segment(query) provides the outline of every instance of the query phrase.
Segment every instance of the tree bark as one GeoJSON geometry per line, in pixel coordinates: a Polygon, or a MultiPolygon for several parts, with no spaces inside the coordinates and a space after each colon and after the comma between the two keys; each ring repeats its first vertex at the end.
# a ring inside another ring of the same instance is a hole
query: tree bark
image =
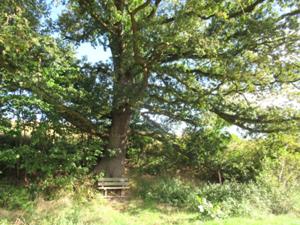
{"type": "Polygon", "coordinates": [[[124,175],[127,143],[129,125],[131,113],[129,106],[123,106],[117,110],[112,113],[112,123],[109,136],[109,143],[107,151],[109,155],[104,156],[104,157],[96,167],[94,171],[95,173],[99,173],[103,172],[105,177],[121,177],[124,175]]]}

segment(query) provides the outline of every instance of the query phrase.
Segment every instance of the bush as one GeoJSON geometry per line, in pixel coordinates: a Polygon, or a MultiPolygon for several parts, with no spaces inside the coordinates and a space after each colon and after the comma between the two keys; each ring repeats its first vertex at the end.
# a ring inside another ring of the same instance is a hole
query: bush
{"type": "Polygon", "coordinates": [[[256,176],[260,173],[262,165],[262,161],[265,156],[266,158],[266,151],[261,143],[257,140],[245,140],[234,137],[230,143],[227,148],[221,156],[219,162],[220,173],[222,174],[222,178],[227,181],[232,181],[247,182],[254,181],[256,176]]]}
{"type": "Polygon", "coordinates": [[[39,138],[32,135],[30,143],[14,146],[0,146],[0,174],[6,174],[11,177],[17,174],[19,179],[26,177],[26,179],[33,178],[32,180],[36,180],[36,178],[43,179],[50,177],[55,177],[69,175],[75,176],[79,174],[86,174],[95,165],[102,150],[101,146],[102,144],[101,140],[82,140],[73,138],[59,137],[54,140],[49,141],[42,137],[39,138]]]}
{"type": "Polygon", "coordinates": [[[169,178],[163,177],[165,178],[160,178],[152,180],[139,180],[137,185],[136,194],[143,199],[150,201],[154,201],[160,203],[166,203],[173,206],[184,208],[192,208],[196,209],[197,206],[196,201],[196,197],[197,195],[195,190],[191,186],[184,183],[180,179],[169,178]]]}
{"type": "Polygon", "coordinates": [[[299,182],[299,153],[300,146],[299,137],[300,139],[299,133],[279,133],[275,134],[271,134],[263,138],[245,140],[234,136],[227,148],[221,156],[220,167],[224,180],[236,180],[240,182],[246,182],[255,181],[261,174],[270,181],[266,176],[267,176],[276,173],[278,178],[280,176],[281,183],[289,183],[293,180],[294,183],[299,182]],[[298,181],[295,182],[295,177],[297,177],[298,181]],[[287,180],[284,181],[285,177],[287,180]]]}
{"type": "Polygon", "coordinates": [[[179,179],[169,178],[158,178],[153,180],[140,180],[138,183],[136,192],[138,196],[146,200],[161,203],[165,203],[177,207],[193,210],[193,211],[200,210],[203,217],[213,218],[231,216],[247,215],[251,214],[252,206],[251,206],[255,201],[256,209],[258,204],[259,206],[264,209],[263,199],[261,199],[261,192],[255,184],[241,184],[233,182],[222,184],[203,184],[198,187],[185,183],[179,179]]]}
{"type": "Polygon", "coordinates": [[[294,210],[295,211],[299,210],[296,206],[294,198],[298,196],[294,193],[299,193],[300,187],[300,153],[291,153],[283,149],[281,151],[277,152],[275,158],[265,158],[263,162],[263,168],[262,172],[258,175],[257,179],[257,183],[265,190],[268,197],[271,201],[269,206],[273,214],[278,214],[287,213],[294,210]]]}
{"type": "Polygon", "coordinates": [[[234,182],[227,182],[223,184],[207,184],[202,186],[199,190],[199,196],[206,199],[214,206],[219,209],[222,213],[219,213],[222,217],[233,216],[255,215],[257,213],[263,214],[268,213],[268,207],[265,202],[265,198],[264,191],[258,186],[254,183],[245,184],[234,182]]]}
{"type": "Polygon", "coordinates": [[[199,212],[200,217],[203,219],[225,218],[231,216],[257,216],[266,215],[272,213],[276,214],[281,213],[295,212],[297,202],[292,199],[290,195],[285,192],[279,191],[275,192],[276,188],[270,184],[266,186],[259,182],[241,183],[231,181],[220,184],[202,184],[197,187],[177,179],[164,177],[166,178],[145,179],[139,180],[137,186],[136,194],[143,199],[147,201],[154,201],[159,203],[163,203],[183,209],[187,209],[199,212]]]}
{"type": "Polygon", "coordinates": [[[0,208],[5,208],[9,210],[21,209],[29,211],[33,206],[33,197],[28,190],[23,188],[24,187],[18,187],[7,185],[0,184],[0,208]]]}

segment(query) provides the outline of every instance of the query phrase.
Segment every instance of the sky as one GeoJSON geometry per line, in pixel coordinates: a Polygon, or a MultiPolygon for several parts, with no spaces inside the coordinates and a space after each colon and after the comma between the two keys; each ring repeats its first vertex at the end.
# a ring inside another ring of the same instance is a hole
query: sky
{"type": "Polygon", "coordinates": [[[76,56],[79,58],[86,57],[89,62],[94,63],[98,62],[99,61],[104,61],[108,60],[111,56],[111,54],[109,51],[105,51],[100,47],[95,48],[89,43],[82,43],[76,50],[76,56]]]}

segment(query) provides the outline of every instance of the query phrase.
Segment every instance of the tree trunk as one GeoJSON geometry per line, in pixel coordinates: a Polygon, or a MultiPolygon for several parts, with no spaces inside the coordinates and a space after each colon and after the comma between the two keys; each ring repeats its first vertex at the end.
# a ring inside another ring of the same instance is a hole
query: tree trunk
{"type": "Polygon", "coordinates": [[[93,172],[98,173],[104,172],[105,177],[121,177],[124,175],[127,143],[128,132],[131,113],[130,108],[127,106],[121,107],[117,110],[112,113],[112,123],[109,136],[109,143],[108,152],[111,156],[107,155],[100,161],[99,166],[98,164],[93,172]]]}

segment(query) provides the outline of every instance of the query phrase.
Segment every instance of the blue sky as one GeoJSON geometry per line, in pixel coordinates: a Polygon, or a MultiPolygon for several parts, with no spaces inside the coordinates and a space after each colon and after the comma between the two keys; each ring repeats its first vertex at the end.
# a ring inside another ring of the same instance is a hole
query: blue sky
{"type": "Polygon", "coordinates": [[[111,55],[109,51],[105,51],[100,47],[95,48],[90,45],[90,43],[82,43],[76,50],[76,54],[78,58],[86,57],[89,62],[94,63],[100,61],[105,61],[109,59],[111,55]]]}

